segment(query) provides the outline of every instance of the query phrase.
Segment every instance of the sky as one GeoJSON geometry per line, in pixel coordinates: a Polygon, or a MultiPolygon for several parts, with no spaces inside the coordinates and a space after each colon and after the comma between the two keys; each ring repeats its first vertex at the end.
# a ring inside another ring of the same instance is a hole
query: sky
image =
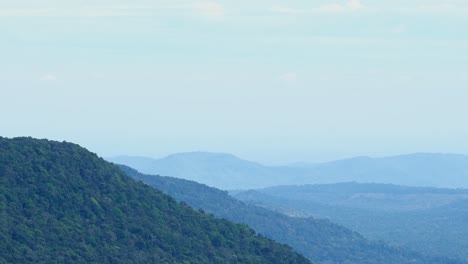
{"type": "Polygon", "coordinates": [[[321,161],[356,156],[385,156],[417,152],[436,152],[468,154],[468,121],[468,0],[391,0],[294,0],[288,1],[200,0],[98,0],[90,1],[68,0],[0,0],[0,137],[28,136],[75,142],[103,156],[128,155],[159,157],[178,152],[195,151],[229,152],[244,158],[272,164],[299,161],[321,161]]]}

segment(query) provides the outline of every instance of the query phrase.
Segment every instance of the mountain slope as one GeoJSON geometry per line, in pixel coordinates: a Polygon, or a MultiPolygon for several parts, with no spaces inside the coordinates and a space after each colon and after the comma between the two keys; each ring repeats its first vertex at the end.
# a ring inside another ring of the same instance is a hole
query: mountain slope
{"type": "Polygon", "coordinates": [[[443,189],[399,186],[378,184],[341,183],[343,184],[291,186],[281,186],[245,192],[236,193],[235,197],[247,203],[278,211],[293,216],[325,218],[357,231],[368,238],[386,241],[390,243],[403,246],[425,254],[448,256],[468,260],[468,224],[466,220],[468,216],[468,190],[462,189],[443,189]]]}
{"type": "Polygon", "coordinates": [[[20,138],[10,139],[0,138],[0,263],[310,263],[307,259],[294,252],[288,247],[258,236],[245,225],[237,225],[225,220],[219,220],[177,202],[172,198],[129,177],[116,166],[105,161],[77,145],[29,138],[20,138]]]}
{"type": "Polygon", "coordinates": [[[145,175],[125,166],[120,166],[129,175],[169,194],[179,200],[185,202],[194,207],[202,209],[218,217],[227,219],[235,222],[248,224],[258,232],[276,240],[290,245],[316,263],[344,263],[348,264],[385,263],[399,264],[410,263],[440,264],[445,263],[462,263],[445,259],[437,259],[427,258],[420,255],[400,248],[390,247],[382,243],[370,242],[357,233],[327,221],[310,218],[293,218],[261,208],[247,205],[229,196],[227,192],[206,186],[195,182],[168,177],[145,175]]]}
{"type": "Polygon", "coordinates": [[[108,159],[113,162],[130,166],[144,173],[171,176],[199,182],[214,187],[227,190],[240,189],[254,189],[281,185],[329,183],[348,182],[353,181],[367,183],[388,183],[412,186],[452,187],[468,187],[468,157],[463,155],[443,154],[415,154],[381,158],[360,157],[323,163],[307,164],[297,164],[289,166],[266,166],[256,163],[240,159],[229,154],[197,152],[172,155],[162,159],[155,159],[123,156],[108,159]]]}

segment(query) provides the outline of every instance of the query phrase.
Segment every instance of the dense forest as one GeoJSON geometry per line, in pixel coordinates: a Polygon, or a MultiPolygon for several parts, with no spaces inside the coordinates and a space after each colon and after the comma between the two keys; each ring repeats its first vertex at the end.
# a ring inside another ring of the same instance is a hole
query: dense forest
{"type": "Polygon", "coordinates": [[[468,216],[468,189],[450,189],[411,187],[386,184],[374,184],[340,183],[342,184],[290,186],[283,186],[235,193],[235,197],[247,203],[275,210],[292,216],[325,218],[357,231],[369,238],[383,240],[393,244],[407,247],[424,254],[455,257],[468,260],[468,224],[466,220],[468,216]]]}
{"type": "Polygon", "coordinates": [[[107,162],[75,144],[25,138],[8,139],[0,137],[0,263],[310,263],[307,259],[296,253],[290,248],[258,235],[246,225],[234,224],[226,220],[219,219],[177,202],[167,195],[129,177],[116,166],[107,162]]]}
{"type": "Polygon", "coordinates": [[[329,221],[310,218],[294,218],[259,207],[248,205],[231,197],[227,192],[213,188],[191,181],[168,177],[141,174],[135,170],[125,166],[120,166],[127,174],[152,186],[196,208],[200,208],[220,218],[224,218],[235,222],[248,224],[258,232],[279,242],[289,244],[298,251],[311,259],[315,263],[329,264],[333,263],[360,264],[388,263],[397,264],[411,263],[430,264],[462,263],[464,262],[443,258],[436,258],[426,257],[403,248],[392,247],[380,242],[370,242],[357,233],[329,221]]]}

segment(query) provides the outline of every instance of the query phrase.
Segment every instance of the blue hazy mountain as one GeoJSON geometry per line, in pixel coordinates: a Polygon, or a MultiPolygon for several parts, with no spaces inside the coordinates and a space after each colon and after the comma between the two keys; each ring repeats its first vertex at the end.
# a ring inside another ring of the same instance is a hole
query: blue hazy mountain
{"type": "Polygon", "coordinates": [[[388,183],[401,185],[418,186],[449,187],[468,187],[468,156],[452,154],[440,154],[418,153],[416,154],[404,155],[382,158],[361,157],[318,164],[312,164],[310,169],[321,177],[319,183],[326,183],[347,182],[352,181],[370,183],[388,183]]]}
{"type": "Polygon", "coordinates": [[[170,176],[194,181],[218,188],[223,189],[239,189],[258,188],[282,184],[287,184],[291,183],[291,179],[299,175],[305,177],[307,170],[301,168],[289,167],[275,167],[265,166],[258,163],[241,159],[231,154],[202,152],[192,152],[171,155],[161,159],[154,159],[142,157],[137,157],[123,156],[107,159],[113,162],[126,165],[136,169],[144,173],[170,176]]]}
{"type": "Polygon", "coordinates": [[[287,166],[267,166],[257,163],[241,159],[230,154],[199,152],[191,152],[171,155],[162,159],[122,156],[109,159],[110,161],[131,166],[145,173],[171,176],[195,181],[222,189],[247,189],[268,187],[280,185],[329,183],[347,182],[378,183],[386,183],[412,186],[451,187],[463,187],[468,188],[468,156],[451,154],[426,154],[422,153],[381,158],[359,157],[322,163],[309,164],[305,163],[297,163],[287,166]]]}
{"type": "Polygon", "coordinates": [[[443,257],[428,257],[404,248],[390,246],[382,242],[374,242],[366,239],[361,235],[349,229],[326,220],[309,217],[303,218],[292,217],[256,206],[248,205],[230,196],[227,192],[191,181],[169,177],[142,174],[131,168],[124,166],[120,166],[128,175],[170,195],[178,200],[196,208],[201,209],[218,217],[239,223],[247,224],[259,233],[282,243],[288,244],[300,253],[309,258],[316,264],[372,264],[376,263],[383,264],[430,264],[452,264],[465,262],[443,257]]]}
{"type": "Polygon", "coordinates": [[[401,186],[382,184],[371,184],[341,183],[325,185],[281,186],[235,193],[235,197],[249,204],[263,207],[297,217],[314,217],[330,220],[357,231],[370,239],[387,241],[392,244],[407,247],[424,254],[432,254],[442,256],[451,256],[468,260],[468,218],[468,189],[445,189],[401,186]]]}

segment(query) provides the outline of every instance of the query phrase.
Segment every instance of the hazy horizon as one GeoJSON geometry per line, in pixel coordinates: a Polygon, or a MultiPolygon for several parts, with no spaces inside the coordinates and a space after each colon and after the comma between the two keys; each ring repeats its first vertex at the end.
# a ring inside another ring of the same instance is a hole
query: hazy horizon
{"type": "Polygon", "coordinates": [[[202,154],[225,155],[231,155],[239,159],[251,162],[260,163],[258,164],[269,166],[284,166],[305,163],[303,164],[325,163],[337,161],[348,160],[359,158],[382,159],[387,158],[398,157],[402,157],[416,155],[445,155],[464,156],[468,156],[468,155],[459,153],[453,153],[431,152],[422,152],[404,153],[392,155],[372,156],[368,155],[354,156],[344,157],[335,159],[313,160],[297,160],[281,162],[264,162],[260,159],[261,160],[255,160],[246,158],[242,156],[227,152],[217,152],[194,150],[196,151],[185,151],[181,152],[171,153],[161,156],[155,156],[133,155],[124,154],[111,156],[102,156],[106,159],[127,158],[140,158],[158,160],[167,158],[173,156],[183,155],[190,154],[196,154],[200,153],[202,154]]]}
{"type": "Polygon", "coordinates": [[[1,135],[6,137],[27,136],[75,142],[103,156],[130,155],[160,157],[173,153],[197,150],[232,153],[243,158],[269,164],[303,161],[314,162],[361,156],[388,156],[418,152],[455,153],[468,154],[468,124],[464,122],[468,107],[467,71],[468,67],[468,2],[457,0],[435,1],[318,0],[281,3],[269,1],[184,0],[168,1],[113,1],[3,0],[0,4],[0,57],[0,89],[3,101],[0,105],[1,135]]]}

